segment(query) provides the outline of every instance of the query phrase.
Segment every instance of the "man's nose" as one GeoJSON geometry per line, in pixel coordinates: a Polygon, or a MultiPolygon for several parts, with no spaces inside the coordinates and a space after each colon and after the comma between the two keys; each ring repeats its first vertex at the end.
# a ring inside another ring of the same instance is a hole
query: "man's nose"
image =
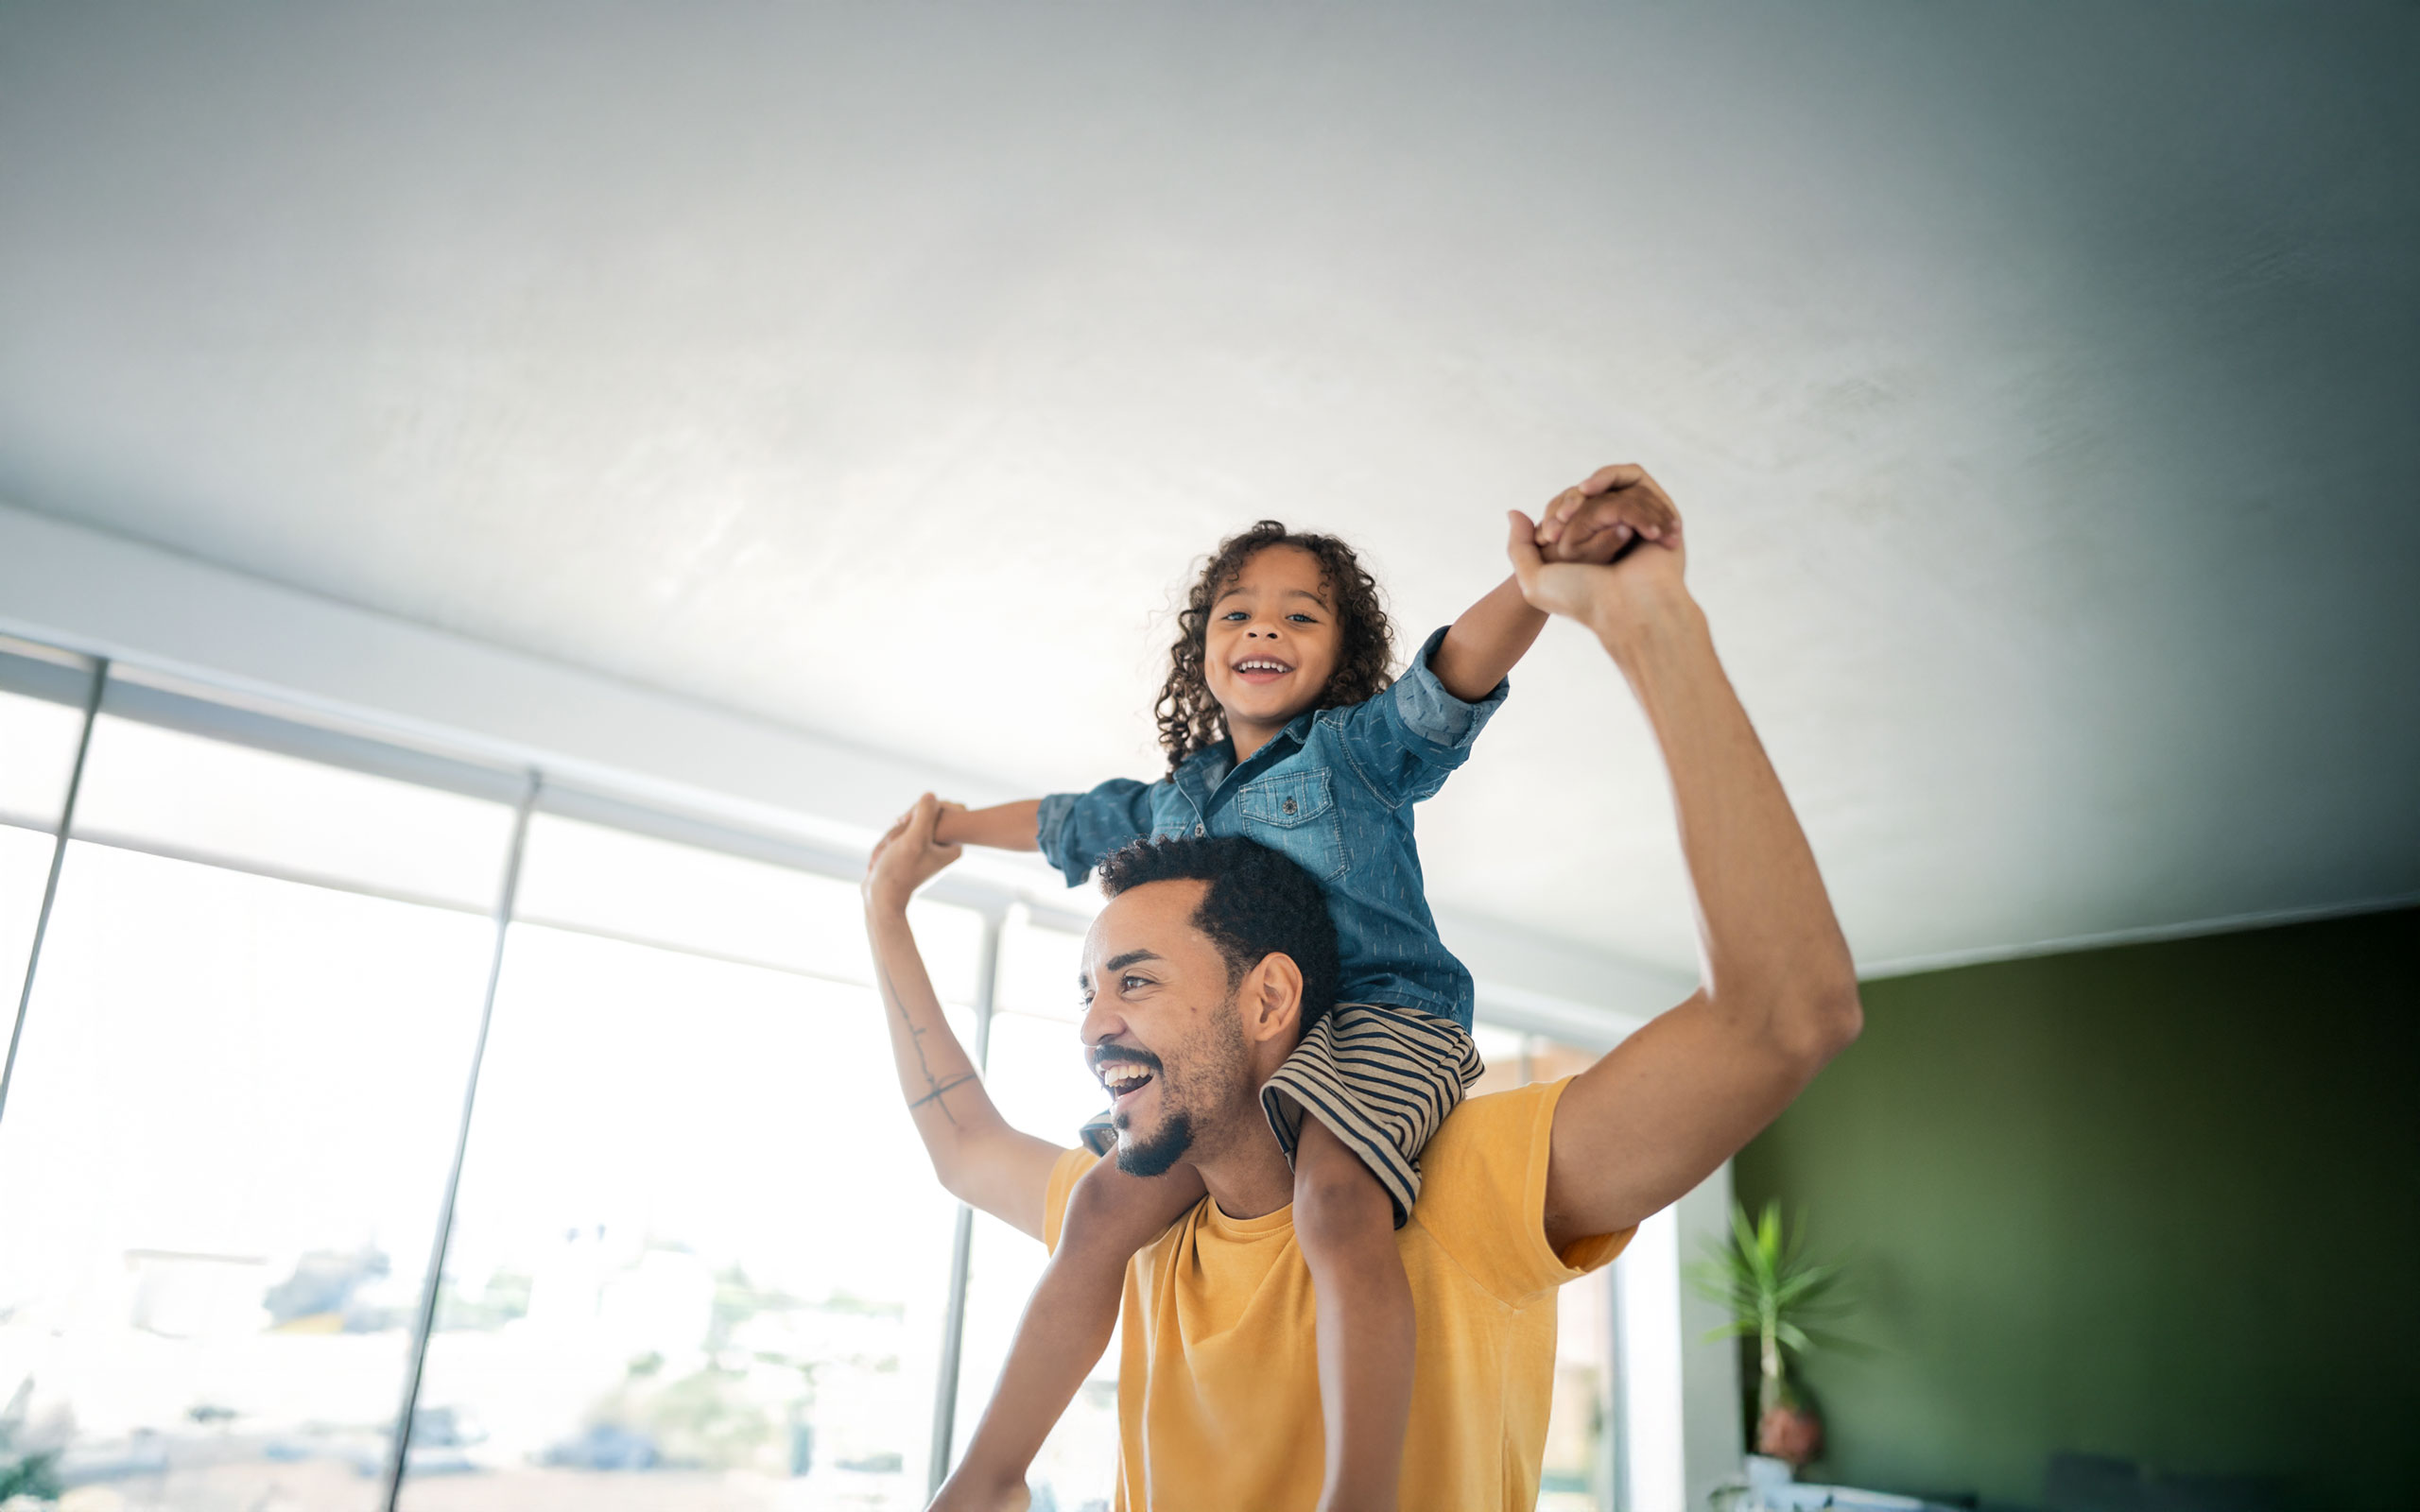
{"type": "Polygon", "coordinates": [[[1115,1012],[1113,1006],[1097,998],[1087,1008],[1079,1025],[1079,1032],[1089,1063],[1090,1053],[1096,1047],[1114,1040],[1124,1033],[1125,1027],[1121,1016],[1115,1012]]]}

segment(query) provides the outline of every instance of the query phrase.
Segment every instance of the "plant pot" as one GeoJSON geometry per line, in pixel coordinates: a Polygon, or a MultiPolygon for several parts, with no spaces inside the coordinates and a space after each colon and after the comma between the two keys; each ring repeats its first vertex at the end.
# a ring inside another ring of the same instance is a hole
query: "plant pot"
{"type": "Polygon", "coordinates": [[[1769,1403],[1759,1415],[1756,1435],[1756,1452],[1787,1462],[1795,1471],[1822,1455],[1824,1434],[1822,1420],[1812,1408],[1799,1401],[1785,1400],[1769,1403]]]}

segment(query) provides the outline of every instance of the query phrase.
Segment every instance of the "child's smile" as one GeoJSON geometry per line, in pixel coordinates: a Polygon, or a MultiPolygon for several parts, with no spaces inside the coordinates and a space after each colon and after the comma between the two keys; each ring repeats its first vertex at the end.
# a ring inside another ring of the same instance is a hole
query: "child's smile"
{"type": "Polygon", "coordinates": [[[1255,685],[1269,685],[1292,673],[1294,669],[1291,663],[1277,658],[1265,655],[1253,655],[1238,661],[1234,667],[1235,672],[1243,681],[1255,685]]]}
{"type": "Polygon", "coordinates": [[[1338,618],[1318,558],[1295,546],[1271,546],[1254,554],[1215,601],[1205,633],[1203,673],[1210,691],[1222,710],[1238,762],[1246,759],[1299,714],[1316,707],[1334,672],[1340,644],[1338,618]]]}

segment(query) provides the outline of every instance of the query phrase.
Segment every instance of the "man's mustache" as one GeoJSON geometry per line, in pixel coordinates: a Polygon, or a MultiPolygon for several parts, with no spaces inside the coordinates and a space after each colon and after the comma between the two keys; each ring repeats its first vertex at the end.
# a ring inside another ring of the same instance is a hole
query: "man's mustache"
{"type": "Polygon", "coordinates": [[[1158,1057],[1138,1049],[1114,1045],[1097,1047],[1090,1055],[1090,1064],[1097,1073],[1112,1064],[1124,1063],[1139,1065],[1154,1075],[1159,1074],[1162,1064],[1158,1057]]]}

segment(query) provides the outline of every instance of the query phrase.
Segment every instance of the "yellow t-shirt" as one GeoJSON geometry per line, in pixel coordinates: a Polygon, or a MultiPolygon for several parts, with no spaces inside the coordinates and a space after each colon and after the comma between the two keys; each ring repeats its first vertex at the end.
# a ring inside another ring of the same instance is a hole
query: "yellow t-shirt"
{"type": "MultiPolygon", "coordinates": [[[[1558,1254],[1544,1238],[1544,1201],[1553,1112],[1566,1081],[1471,1099],[1453,1111],[1423,1153],[1424,1192],[1397,1239],[1413,1295],[1418,1332],[1413,1400],[1401,1486],[1403,1512],[1531,1508],[1538,1492],[1556,1349],[1556,1288],[1615,1259],[1630,1232],[1581,1240],[1558,1254]]],[[[1315,1506],[1324,1469],[1311,1279],[1294,1239],[1289,1208],[1249,1221],[1228,1217],[1208,1198],[1130,1263],[1124,1288],[1119,1392],[1121,1449],[1117,1507],[1134,1512],[1288,1512],[1315,1506]]],[[[1071,1187],[1096,1157],[1071,1149],[1053,1169],[1046,1209],[1046,1240],[1055,1248],[1071,1187]]]]}

